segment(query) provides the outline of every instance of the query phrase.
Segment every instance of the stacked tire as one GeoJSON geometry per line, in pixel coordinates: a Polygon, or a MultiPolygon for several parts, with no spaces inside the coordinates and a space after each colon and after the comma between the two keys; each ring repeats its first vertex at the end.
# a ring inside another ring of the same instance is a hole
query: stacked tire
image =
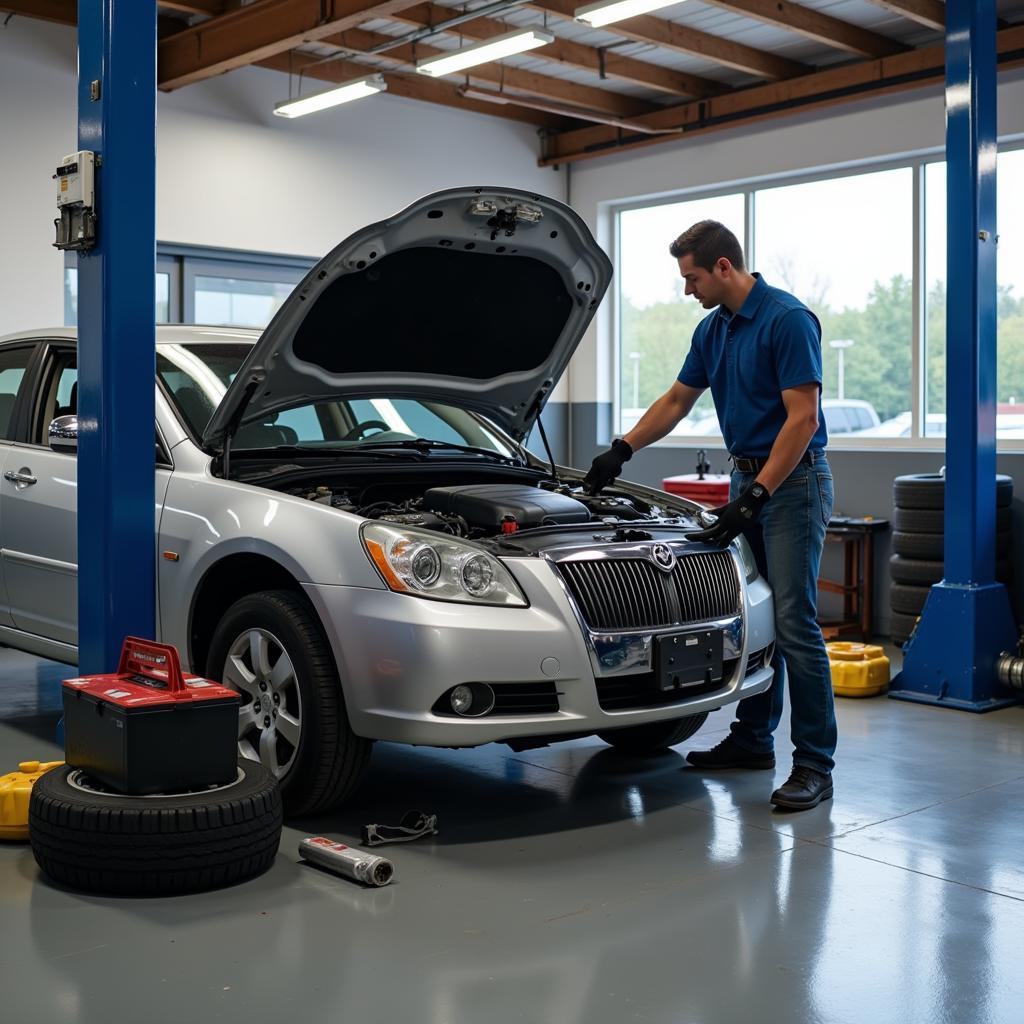
{"type": "MultiPolygon", "coordinates": [[[[890,603],[891,609],[890,634],[894,643],[902,645],[911,635],[932,585],[942,580],[944,573],[945,478],[939,474],[911,474],[894,479],[894,511],[892,542],[890,603]]],[[[1012,575],[1011,552],[1013,482],[1009,476],[997,475],[996,480],[996,580],[1009,584],[1012,575]]]]}

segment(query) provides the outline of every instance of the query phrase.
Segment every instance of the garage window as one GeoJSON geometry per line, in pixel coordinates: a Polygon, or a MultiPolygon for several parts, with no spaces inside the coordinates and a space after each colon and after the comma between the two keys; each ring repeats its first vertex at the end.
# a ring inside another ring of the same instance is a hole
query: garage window
{"type": "MultiPolygon", "coordinates": [[[[269,253],[247,252],[159,243],[155,283],[156,323],[198,323],[216,326],[259,328],[265,327],[286,298],[316,260],[311,257],[294,257],[269,253]]],[[[66,256],[64,290],[65,326],[77,325],[78,281],[76,255],[69,252],[66,256]]]]}
{"type": "MultiPolygon", "coordinates": [[[[618,208],[614,213],[617,288],[615,317],[616,429],[624,434],[675,378],[703,311],[694,300],[685,298],[675,262],[667,253],[668,243],[695,221],[709,217],[724,222],[741,239],[751,268],[762,273],[767,282],[796,294],[819,315],[823,333],[823,415],[837,447],[940,447],[945,434],[946,206],[945,163],[934,154],[869,167],[779,179],[725,192],[691,193],[675,201],[618,208]]],[[[1001,147],[998,159],[998,380],[997,434],[1003,449],[1024,444],[1024,194],[1012,185],[1024,177],[1024,147],[1001,147]]],[[[668,443],[721,442],[721,431],[708,395],[703,396],[691,415],[666,439],[668,443]]]]}
{"type": "MultiPolygon", "coordinates": [[[[619,331],[620,431],[629,431],[646,409],[677,377],[693,331],[706,313],[696,301],[685,298],[677,264],[668,253],[669,243],[691,224],[707,218],[723,221],[745,246],[745,195],[737,193],[625,211],[619,217],[618,271],[619,289],[618,316],[619,331]]],[[[709,392],[701,397],[690,416],[676,427],[673,437],[697,434],[721,434],[709,392]]]]}
{"type": "MultiPolygon", "coordinates": [[[[998,238],[997,261],[997,436],[1001,441],[1024,440],[1024,193],[1015,184],[1024,179],[1024,149],[1000,153],[997,159],[997,222],[998,238]]],[[[926,165],[924,178],[927,243],[925,255],[926,304],[924,377],[926,385],[925,435],[944,439],[946,386],[945,359],[945,326],[947,285],[946,250],[946,167],[943,161],[926,165]]]]}

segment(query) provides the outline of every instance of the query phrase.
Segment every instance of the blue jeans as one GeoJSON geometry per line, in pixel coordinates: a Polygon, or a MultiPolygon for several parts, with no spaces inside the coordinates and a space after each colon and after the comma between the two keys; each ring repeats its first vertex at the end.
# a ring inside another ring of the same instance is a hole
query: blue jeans
{"type": "MultiPolygon", "coordinates": [[[[776,653],[772,664],[775,674],[771,689],[740,702],[731,729],[735,743],[754,753],[770,753],[773,749],[773,736],[782,716],[785,680],[789,687],[794,765],[804,765],[827,773],[833,768],[837,734],[830,670],[824,640],[816,620],[817,580],[826,529],[833,507],[833,480],[825,452],[816,452],[812,466],[802,462],[777,489],[763,509],[760,519],[745,535],[752,548],[760,571],[773,588],[776,626],[776,653]]],[[[732,472],[731,495],[732,499],[752,484],[755,474],[732,472]]]]}

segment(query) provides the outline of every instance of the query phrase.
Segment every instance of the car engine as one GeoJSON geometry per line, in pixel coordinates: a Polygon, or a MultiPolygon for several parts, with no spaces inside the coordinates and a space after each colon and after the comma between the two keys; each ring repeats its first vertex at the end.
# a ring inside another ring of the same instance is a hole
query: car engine
{"type": "Polygon", "coordinates": [[[536,485],[517,483],[494,483],[431,487],[412,497],[365,502],[362,495],[325,486],[300,492],[304,497],[366,518],[471,538],[487,537],[543,527],[581,525],[592,523],[650,522],[678,516],[678,511],[658,507],[634,497],[611,493],[588,495],[581,487],[545,480],[536,485]]]}

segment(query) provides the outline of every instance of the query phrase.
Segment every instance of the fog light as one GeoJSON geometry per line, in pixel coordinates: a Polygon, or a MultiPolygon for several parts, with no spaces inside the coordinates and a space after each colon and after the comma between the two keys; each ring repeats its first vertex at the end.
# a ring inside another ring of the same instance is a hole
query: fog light
{"type": "Polygon", "coordinates": [[[487,714],[495,707],[495,694],[493,689],[490,685],[482,683],[459,684],[450,693],[450,704],[454,713],[463,717],[479,717],[487,714]]]}
{"type": "Polygon", "coordinates": [[[450,698],[452,710],[457,714],[462,715],[468,714],[473,704],[473,693],[469,686],[465,685],[458,685],[451,692],[450,698]]]}

